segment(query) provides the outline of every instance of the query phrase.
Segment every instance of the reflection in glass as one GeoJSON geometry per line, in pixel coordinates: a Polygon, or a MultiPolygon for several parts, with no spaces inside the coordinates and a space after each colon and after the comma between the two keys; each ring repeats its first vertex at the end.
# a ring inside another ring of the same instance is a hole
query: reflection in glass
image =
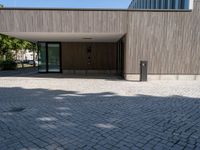
{"type": "Polygon", "coordinates": [[[46,72],[47,71],[46,64],[46,44],[44,43],[38,43],[38,48],[39,52],[38,63],[39,72],[46,72]]]}
{"type": "Polygon", "coordinates": [[[60,72],[60,44],[56,44],[50,43],[48,45],[48,72],[60,72]]]}

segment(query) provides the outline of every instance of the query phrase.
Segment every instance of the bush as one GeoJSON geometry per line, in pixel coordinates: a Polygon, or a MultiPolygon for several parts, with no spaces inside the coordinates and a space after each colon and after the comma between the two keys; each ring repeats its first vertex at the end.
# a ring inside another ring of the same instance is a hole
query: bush
{"type": "Polygon", "coordinates": [[[3,62],[0,58],[0,70],[2,70],[2,62],[3,62]]]}
{"type": "Polygon", "coordinates": [[[0,68],[3,70],[15,70],[17,67],[17,63],[15,61],[11,60],[8,60],[0,62],[0,68]]]}

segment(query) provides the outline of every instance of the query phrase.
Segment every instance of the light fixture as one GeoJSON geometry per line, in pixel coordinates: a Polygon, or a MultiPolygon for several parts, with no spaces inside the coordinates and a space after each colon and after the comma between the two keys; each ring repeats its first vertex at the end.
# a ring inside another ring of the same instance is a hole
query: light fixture
{"type": "Polygon", "coordinates": [[[88,37],[82,39],[86,40],[92,40],[92,38],[86,38],[88,37]]]}

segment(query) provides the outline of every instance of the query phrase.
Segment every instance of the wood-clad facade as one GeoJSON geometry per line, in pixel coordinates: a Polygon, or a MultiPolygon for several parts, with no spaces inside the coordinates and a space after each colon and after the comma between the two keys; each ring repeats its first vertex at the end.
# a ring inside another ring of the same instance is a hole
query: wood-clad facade
{"type": "Polygon", "coordinates": [[[148,74],[171,74],[169,75],[177,74],[181,74],[190,75],[200,74],[200,2],[196,2],[194,6],[194,10],[190,12],[129,12],[128,18],[129,22],[127,35],[126,48],[125,72],[128,74],[139,74],[140,60],[147,60],[149,65],[148,66],[148,74]]]}
{"type": "Polygon", "coordinates": [[[0,9],[0,32],[54,32],[77,33],[125,33],[127,30],[127,11],[112,11],[106,10],[102,11],[96,10],[60,10],[38,9],[0,9]]]}
{"type": "Polygon", "coordinates": [[[116,70],[117,66],[117,44],[115,43],[89,43],[83,42],[79,43],[73,42],[65,42],[67,43],[62,43],[62,62],[63,66],[62,66],[64,70],[116,70]]]}
{"type": "Polygon", "coordinates": [[[109,42],[79,42],[81,41],[74,42],[66,41],[61,43],[62,55],[62,70],[116,70],[119,58],[118,53],[118,45],[119,41],[123,36],[123,54],[119,54],[123,59],[123,73],[126,79],[128,75],[138,75],[140,72],[140,61],[148,61],[148,75],[200,75],[200,0],[195,0],[193,11],[179,10],[125,10],[71,9],[19,9],[0,8],[0,33],[11,35],[14,33],[45,33],[86,34],[94,34],[98,35],[109,34],[118,34],[122,35],[117,41],[109,42]],[[90,46],[92,50],[90,66],[88,64],[88,54],[87,50],[90,46]]]}

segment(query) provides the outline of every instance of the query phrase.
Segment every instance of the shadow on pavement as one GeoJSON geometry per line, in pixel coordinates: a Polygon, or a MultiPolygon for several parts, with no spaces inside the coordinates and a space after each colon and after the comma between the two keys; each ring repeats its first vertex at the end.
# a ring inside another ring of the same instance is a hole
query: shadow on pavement
{"type": "Polygon", "coordinates": [[[159,145],[161,149],[176,149],[177,145],[181,149],[193,145],[196,149],[200,140],[200,99],[196,98],[174,95],[166,97],[160,97],[148,95],[126,96],[121,96],[111,92],[97,93],[81,93],[78,91],[71,91],[40,89],[26,89],[19,87],[11,88],[0,88],[0,145],[1,149],[9,149],[9,147],[17,149],[38,149],[42,148],[51,149],[59,149],[57,148],[70,149],[74,148],[81,149],[87,148],[90,149],[100,149],[110,147],[110,149],[137,149],[142,149],[145,147],[152,149],[159,145]],[[13,108],[25,108],[18,112],[8,112],[13,108]]]}

